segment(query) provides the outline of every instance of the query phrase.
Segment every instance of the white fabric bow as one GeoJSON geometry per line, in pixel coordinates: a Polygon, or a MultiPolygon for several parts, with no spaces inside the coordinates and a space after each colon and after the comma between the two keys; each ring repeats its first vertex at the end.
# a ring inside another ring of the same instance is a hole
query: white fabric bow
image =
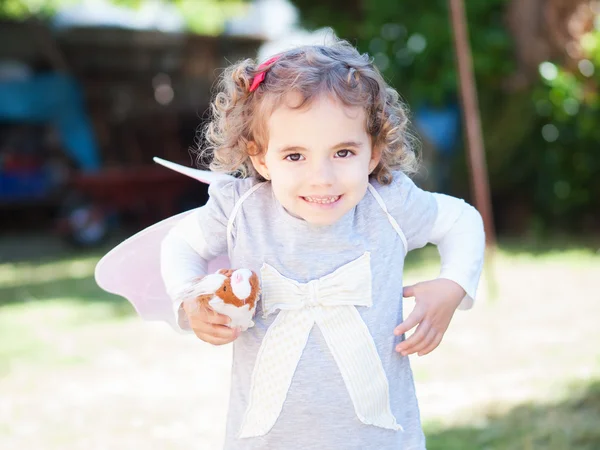
{"type": "Polygon", "coordinates": [[[355,306],[372,306],[371,286],[370,253],[366,252],[359,258],[341,267],[327,276],[305,283],[300,283],[285,277],[267,263],[261,269],[262,298],[264,317],[280,309],[278,315],[267,331],[258,353],[252,377],[248,405],[240,431],[239,438],[261,436],[267,434],[274,425],[281,411],[295,371],[314,323],[318,325],[337,364],[352,400],[357,417],[365,424],[396,430],[402,429],[391,413],[388,382],[373,339],[355,306]]]}

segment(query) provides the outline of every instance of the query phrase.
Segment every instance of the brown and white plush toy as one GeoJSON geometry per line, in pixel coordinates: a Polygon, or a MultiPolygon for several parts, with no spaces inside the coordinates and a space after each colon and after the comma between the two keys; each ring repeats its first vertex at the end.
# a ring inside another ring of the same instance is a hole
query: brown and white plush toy
{"type": "Polygon", "coordinates": [[[222,269],[215,273],[204,276],[190,286],[182,296],[185,302],[191,303],[196,307],[209,306],[215,311],[231,318],[230,327],[235,328],[239,327],[243,332],[254,325],[253,318],[256,308],[256,303],[260,294],[260,289],[258,276],[248,269],[222,269]]]}

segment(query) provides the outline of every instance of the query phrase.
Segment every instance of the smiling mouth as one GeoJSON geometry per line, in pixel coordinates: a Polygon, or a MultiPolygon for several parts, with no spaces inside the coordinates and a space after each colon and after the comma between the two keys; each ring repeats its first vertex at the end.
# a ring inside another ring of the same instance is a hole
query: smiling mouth
{"type": "Polygon", "coordinates": [[[310,203],[323,204],[331,204],[336,202],[341,198],[341,194],[337,196],[312,196],[302,197],[304,200],[310,203]]]}

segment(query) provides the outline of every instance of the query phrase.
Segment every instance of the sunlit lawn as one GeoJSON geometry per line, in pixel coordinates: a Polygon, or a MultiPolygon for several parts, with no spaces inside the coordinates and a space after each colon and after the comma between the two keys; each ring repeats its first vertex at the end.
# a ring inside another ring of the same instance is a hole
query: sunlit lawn
{"type": "MultiPolygon", "coordinates": [[[[38,239],[33,252],[23,240],[23,254],[32,253],[27,260],[0,264],[0,449],[220,449],[227,403],[229,347],[211,347],[192,337],[179,335],[163,324],[140,322],[127,302],[98,290],[91,275],[99,254],[78,255],[64,250],[52,240],[50,244],[38,239]]],[[[487,279],[482,283],[476,309],[457,313],[442,345],[430,356],[412,359],[429,449],[450,450],[489,449],[600,449],[600,294],[596,285],[600,274],[600,254],[591,247],[561,251],[519,251],[519,245],[503,246],[494,259],[497,298],[490,298],[487,279]]],[[[428,248],[412,257],[406,275],[407,283],[436,276],[436,252],[428,248]]],[[[13,242],[0,241],[0,256],[5,250],[18,253],[20,247],[13,242]]]]}

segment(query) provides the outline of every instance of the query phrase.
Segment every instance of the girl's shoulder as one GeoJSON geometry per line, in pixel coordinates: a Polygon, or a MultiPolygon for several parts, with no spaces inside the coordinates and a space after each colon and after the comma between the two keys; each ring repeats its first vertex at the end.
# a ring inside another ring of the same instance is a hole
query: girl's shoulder
{"type": "Polygon", "coordinates": [[[208,191],[209,195],[209,202],[218,203],[224,211],[231,211],[238,201],[249,194],[253,189],[255,190],[264,183],[253,177],[243,178],[233,178],[211,181],[208,191]]]}
{"type": "Polygon", "coordinates": [[[223,179],[218,179],[211,182],[209,186],[209,194],[211,197],[216,196],[220,196],[229,198],[240,197],[247,191],[261,182],[252,177],[242,178],[229,177],[227,178],[223,177],[223,179]]]}
{"type": "Polygon", "coordinates": [[[392,171],[392,182],[383,186],[375,180],[371,180],[371,184],[380,196],[386,206],[387,210],[394,216],[402,217],[417,211],[422,212],[436,209],[434,198],[432,193],[419,188],[409,176],[400,170],[392,171]]]}
{"type": "Polygon", "coordinates": [[[388,184],[381,184],[375,179],[371,179],[370,183],[377,192],[381,195],[384,200],[388,199],[393,200],[397,204],[400,199],[405,199],[415,187],[415,185],[411,178],[403,172],[399,170],[391,171],[392,177],[392,181],[388,184]]]}
{"type": "Polygon", "coordinates": [[[373,186],[382,199],[389,214],[398,224],[406,239],[407,251],[424,246],[426,244],[437,215],[437,204],[433,194],[418,187],[409,176],[399,171],[393,171],[393,181],[387,185],[381,185],[372,181],[373,186]]]}

